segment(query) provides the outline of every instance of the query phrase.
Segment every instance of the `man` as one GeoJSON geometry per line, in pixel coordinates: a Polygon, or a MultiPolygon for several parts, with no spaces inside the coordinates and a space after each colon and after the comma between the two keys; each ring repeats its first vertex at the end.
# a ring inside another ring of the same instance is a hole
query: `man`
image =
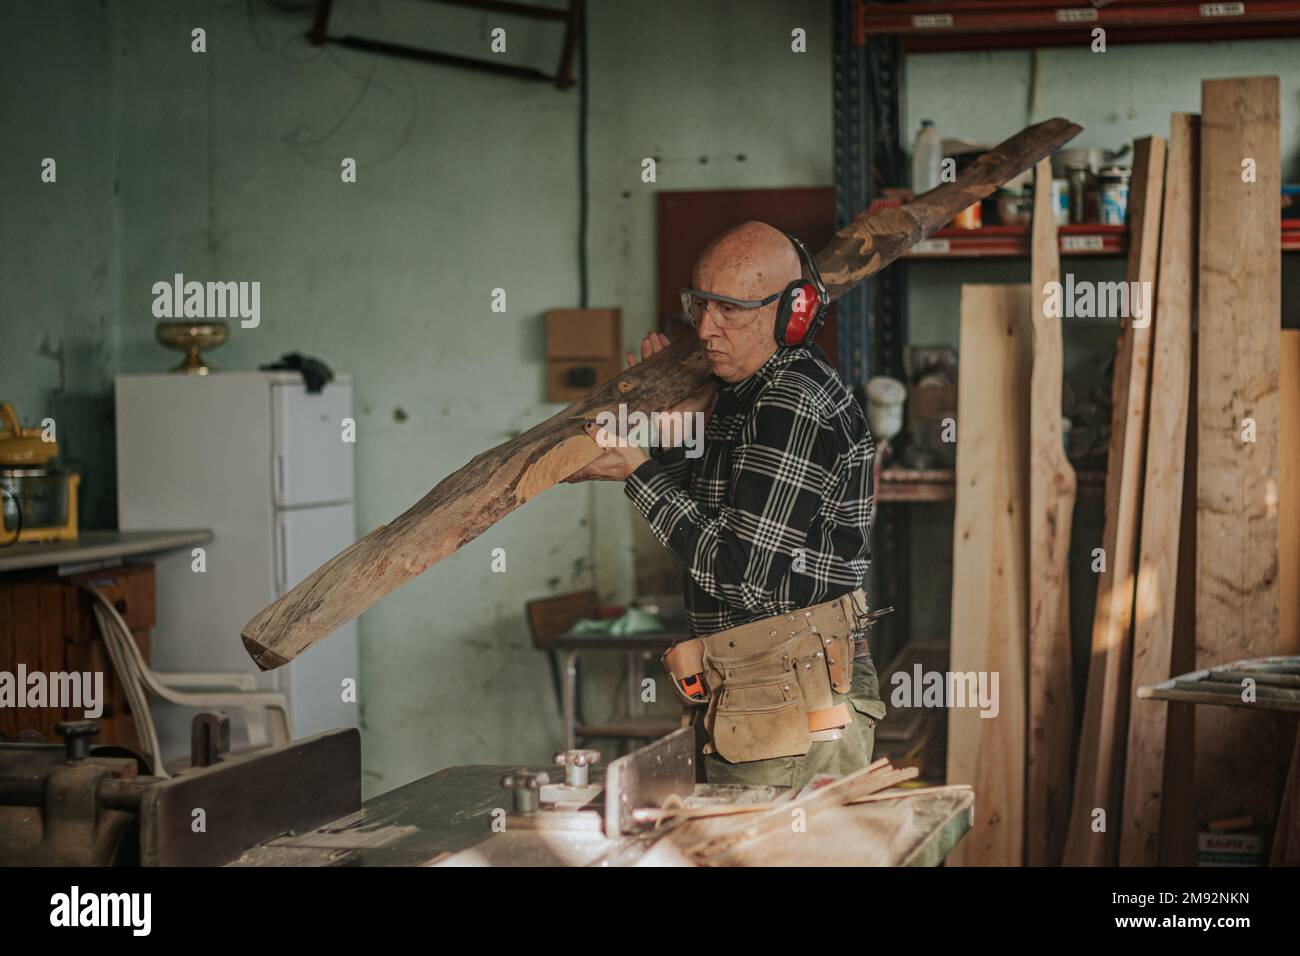
{"type": "MultiPolygon", "coordinates": [[[[703,411],[708,417],[701,458],[688,459],[683,448],[654,448],[652,456],[591,426],[589,430],[608,451],[567,480],[625,480],[625,492],[684,570],[685,601],[693,634],[707,640],[700,669],[722,686],[712,688],[705,722],[712,737],[704,752],[709,782],[800,786],[817,773],[845,774],[870,763],[876,722],[885,712],[865,638],[866,622],[843,602],[862,588],[868,568],[874,446],[860,408],[816,345],[780,345],[777,327],[782,292],[802,278],[801,258],[791,238],[767,224],[747,221],[715,239],[698,260],[684,302],[718,384],[716,399],[694,398],[673,411],[703,411]],[[823,619],[848,622],[840,639],[854,660],[837,664],[830,636],[819,642],[814,623],[808,655],[809,622],[823,619]],[[805,682],[837,666],[846,668],[833,689],[805,682]],[[735,635],[761,652],[746,658],[728,657],[735,635]],[[759,656],[762,667],[747,671],[759,656]]],[[[653,332],[640,345],[643,360],[669,345],[666,336],[653,332]]]]}

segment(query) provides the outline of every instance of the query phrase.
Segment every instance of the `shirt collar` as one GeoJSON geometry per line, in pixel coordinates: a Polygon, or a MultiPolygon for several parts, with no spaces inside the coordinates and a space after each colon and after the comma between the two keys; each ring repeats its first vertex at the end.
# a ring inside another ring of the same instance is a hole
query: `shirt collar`
{"type": "Polygon", "coordinates": [[[730,393],[737,401],[744,402],[753,396],[761,384],[769,380],[775,371],[795,358],[799,348],[781,346],[772,354],[760,368],[746,378],[734,383],[728,383],[723,386],[723,390],[730,393]]]}

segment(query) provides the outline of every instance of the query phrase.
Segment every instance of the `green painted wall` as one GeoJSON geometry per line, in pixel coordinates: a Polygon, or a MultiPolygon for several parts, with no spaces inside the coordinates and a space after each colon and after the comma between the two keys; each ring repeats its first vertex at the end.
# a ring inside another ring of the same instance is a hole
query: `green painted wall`
{"type": "Polygon", "coordinates": [[[0,400],[12,403],[26,426],[54,417],[62,461],[85,473],[80,500],[83,524],[104,527],[116,520],[116,493],[112,475],[113,431],[111,384],[117,365],[117,290],[119,250],[114,241],[116,218],[112,79],[115,67],[108,34],[111,24],[105,3],[0,4],[0,223],[0,400]],[[40,181],[45,158],[55,160],[55,183],[40,181]]]}

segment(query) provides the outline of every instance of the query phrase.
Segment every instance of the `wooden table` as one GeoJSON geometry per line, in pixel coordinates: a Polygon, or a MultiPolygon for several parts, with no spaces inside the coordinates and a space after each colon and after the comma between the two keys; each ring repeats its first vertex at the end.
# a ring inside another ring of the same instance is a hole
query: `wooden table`
{"type": "MultiPolygon", "coordinates": [[[[518,766],[472,765],[446,769],[366,801],[360,811],[315,830],[277,838],[244,853],[234,866],[590,865],[623,865],[635,863],[650,855],[659,862],[688,863],[679,852],[711,827],[726,825],[718,820],[694,820],[674,828],[609,840],[598,832],[514,830],[492,832],[493,811],[510,806],[510,795],[500,787],[500,777],[518,766]]],[[[770,835],[727,856],[728,865],[938,865],[969,828],[974,796],[971,791],[946,788],[917,792],[904,798],[827,810],[830,827],[812,826],[806,833],[770,835]]]]}
{"type": "MultiPolygon", "coordinates": [[[[213,540],[208,529],[154,532],[81,531],[78,540],[46,543],[22,543],[0,549],[0,671],[17,673],[21,667],[29,672],[103,674],[103,709],[97,742],[141,750],[123,686],[113,669],[82,585],[94,584],[117,606],[147,663],[150,657],[149,631],[155,626],[155,583],[153,565],[147,562],[124,564],[122,558],[137,558],[176,548],[187,548],[213,540]]],[[[82,719],[85,709],[60,706],[0,708],[0,739],[15,739],[21,731],[35,731],[48,740],[56,740],[54,726],[61,721],[82,719]]]]}

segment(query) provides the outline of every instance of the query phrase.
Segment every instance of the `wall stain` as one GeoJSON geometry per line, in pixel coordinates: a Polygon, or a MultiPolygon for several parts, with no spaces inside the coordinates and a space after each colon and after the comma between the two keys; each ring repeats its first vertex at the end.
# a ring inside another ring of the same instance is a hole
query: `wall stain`
{"type": "Polygon", "coordinates": [[[63,344],[61,340],[55,345],[51,345],[51,340],[48,332],[43,338],[37,351],[38,356],[50,359],[57,364],[59,385],[52,391],[56,394],[61,393],[66,390],[65,368],[65,354],[63,344]]]}

